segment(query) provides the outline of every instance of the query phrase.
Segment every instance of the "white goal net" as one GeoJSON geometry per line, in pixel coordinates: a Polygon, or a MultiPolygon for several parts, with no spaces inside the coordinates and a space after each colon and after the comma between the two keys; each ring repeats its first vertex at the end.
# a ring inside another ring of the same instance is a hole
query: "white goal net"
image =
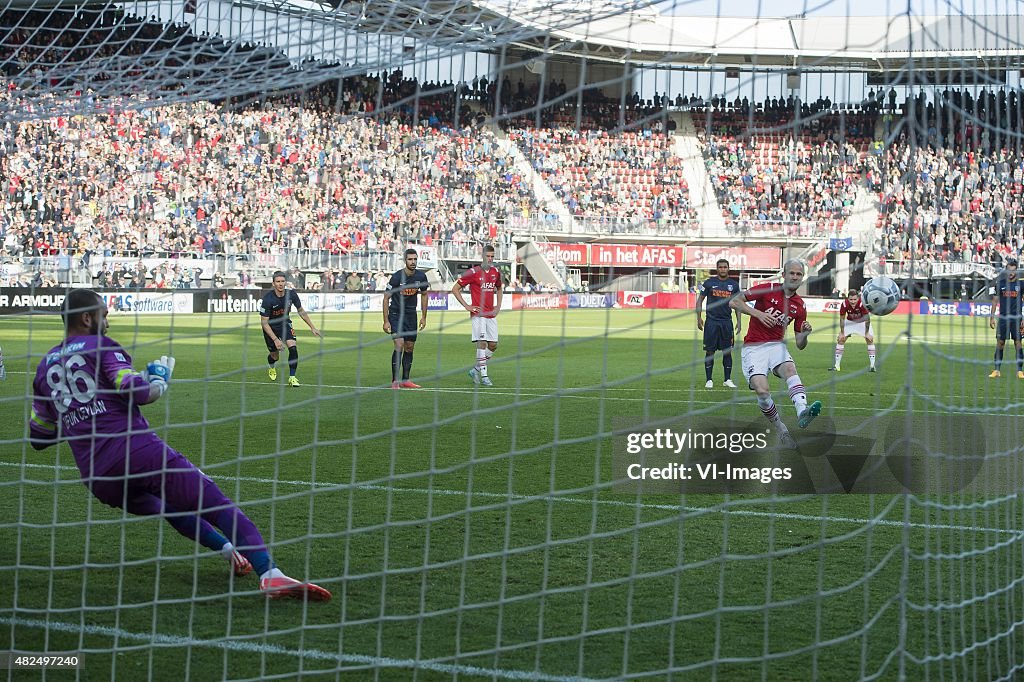
{"type": "Polygon", "coordinates": [[[915,4],[897,9],[791,5],[735,18],[703,3],[190,1],[76,6],[19,0],[0,10],[0,415],[0,670],[17,680],[26,668],[72,668],[79,678],[270,679],[1017,679],[1022,662],[1019,416],[1024,375],[1018,286],[1010,276],[1024,240],[1020,65],[1022,21],[1014,8],[915,4]],[[758,284],[781,282],[796,259],[805,277],[798,290],[812,328],[806,348],[787,330],[795,379],[774,359],[758,359],[754,317],[729,309],[727,298],[758,284]],[[896,311],[858,330],[842,299],[876,274],[894,278],[905,296],[896,311]],[[86,301],[65,330],[60,313],[69,300],[86,301]],[[767,380],[771,397],[747,390],[767,380]]]}

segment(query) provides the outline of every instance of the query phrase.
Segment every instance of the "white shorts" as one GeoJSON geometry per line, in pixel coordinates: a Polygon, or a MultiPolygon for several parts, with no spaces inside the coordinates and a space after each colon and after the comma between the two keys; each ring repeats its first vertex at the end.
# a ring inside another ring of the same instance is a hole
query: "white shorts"
{"type": "Polygon", "coordinates": [[[768,342],[742,346],[741,359],[743,373],[746,378],[749,388],[751,379],[755,375],[763,375],[767,377],[771,372],[779,376],[775,371],[777,367],[786,362],[794,361],[784,342],[768,342]]]}
{"type": "Polygon", "coordinates": [[[498,328],[496,319],[492,317],[484,317],[476,316],[471,318],[472,330],[472,341],[477,342],[481,340],[496,343],[498,342],[498,328]]]}
{"type": "Polygon", "coordinates": [[[846,337],[858,335],[857,336],[865,337],[867,333],[867,321],[852,322],[846,321],[844,327],[846,337]]]}

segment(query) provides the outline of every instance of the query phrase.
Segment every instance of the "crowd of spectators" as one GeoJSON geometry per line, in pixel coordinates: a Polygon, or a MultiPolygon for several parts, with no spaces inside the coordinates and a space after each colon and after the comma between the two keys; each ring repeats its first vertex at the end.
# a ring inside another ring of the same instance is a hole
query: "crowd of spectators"
{"type": "Polygon", "coordinates": [[[387,291],[390,274],[383,271],[348,272],[334,268],[326,268],[315,278],[308,277],[295,268],[287,279],[298,289],[305,288],[316,291],[331,291],[352,293],[387,291]]]}
{"type": "Polygon", "coordinates": [[[999,263],[1012,254],[1019,254],[1024,248],[1024,203],[1022,199],[1022,173],[1024,158],[1018,150],[1003,149],[989,153],[911,145],[903,138],[887,149],[883,155],[871,161],[868,177],[869,187],[878,193],[881,209],[878,223],[881,252],[892,261],[911,259],[992,263],[999,263]]]}
{"type": "Polygon", "coordinates": [[[1024,202],[1021,197],[1024,162],[1020,141],[1021,119],[1019,92],[985,91],[975,94],[955,89],[942,90],[929,100],[923,93],[902,103],[903,117],[886,121],[894,140],[866,159],[865,182],[879,199],[878,244],[882,256],[892,262],[915,260],[998,264],[1024,250],[1024,202]]]}
{"type": "Polygon", "coordinates": [[[649,128],[639,133],[633,132],[582,131],[568,128],[552,129],[513,129],[509,136],[519,144],[535,170],[541,175],[574,216],[595,218],[663,220],[693,220],[697,215],[691,204],[681,157],[675,153],[670,138],[649,128]]]}
{"type": "Polygon", "coordinates": [[[531,190],[523,184],[513,163],[488,130],[458,131],[359,118],[340,119],[295,107],[229,113],[204,102],[143,110],[121,109],[101,115],[8,124],[0,130],[0,177],[4,178],[0,224],[5,252],[28,257],[70,252],[87,260],[94,254],[151,257],[187,251],[209,254],[267,253],[273,246],[345,253],[352,251],[398,251],[409,241],[424,243],[494,240],[504,218],[528,216],[534,208],[531,190]]]}
{"type": "MultiPolygon", "coordinates": [[[[402,251],[407,242],[464,244],[499,239],[504,219],[528,217],[536,208],[531,189],[522,184],[513,163],[487,129],[471,129],[472,108],[457,106],[461,94],[448,83],[420,83],[396,71],[378,76],[329,78],[300,92],[259,99],[240,109],[218,101],[155,106],[155,100],[136,96],[104,100],[91,115],[45,117],[23,122],[9,121],[0,128],[0,245],[6,255],[26,260],[67,253],[86,265],[113,257],[162,259],[182,253],[244,255],[306,249],[334,254],[402,251]],[[384,106],[386,115],[349,116],[373,113],[384,106]]],[[[170,53],[201,43],[196,64],[207,58],[261,61],[266,69],[292,68],[280,53],[255,44],[231,45],[218,36],[191,36],[187,25],[163,24],[112,10],[7,11],[0,13],[0,25],[13,27],[0,52],[10,87],[0,92],[0,105],[8,110],[47,109],[46,103],[82,96],[81,84],[48,80],[40,65],[125,56],[167,47],[170,53]],[[53,88],[50,95],[24,91],[27,74],[53,88]],[[282,59],[268,59],[268,50],[282,59]]],[[[149,278],[167,282],[192,281],[182,273],[150,271],[149,278]]],[[[483,96],[487,84],[477,83],[464,95],[483,96]]]]}
{"type": "MultiPolygon", "coordinates": [[[[689,109],[720,209],[728,224],[802,223],[823,234],[841,232],[859,186],[866,185],[880,200],[879,243],[886,256],[995,262],[1024,247],[1021,132],[1022,104],[1016,91],[947,91],[897,102],[895,90],[871,92],[859,106],[776,97],[761,102],[692,95],[610,98],[595,88],[569,95],[564,80],[513,81],[478,77],[464,83],[419,81],[399,71],[334,79],[327,68],[300,93],[253,97],[244,107],[221,102],[180,102],[158,106],[142,97],[107,98],[88,115],[9,120],[0,125],[0,247],[6,256],[26,260],[67,253],[87,265],[95,257],[97,282],[114,287],[243,285],[173,259],[180,252],[249,256],[296,248],[327,253],[399,253],[408,242],[471,245],[509,238],[504,222],[538,216],[543,210],[498,135],[480,124],[483,111],[496,118],[574,217],[653,221],[694,220],[681,157],[674,153],[668,108],[689,109]],[[894,139],[885,145],[875,140],[879,120],[894,139]]],[[[233,45],[218,36],[192,35],[187,25],[163,24],[111,10],[8,10],[0,14],[0,26],[15,26],[0,46],[0,61],[10,86],[0,90],[0,107],[9,111],[82,94],[80,84],[48,80],[43,65],[142,55],[146,50],[191,47],[197,69],[207,60],[251,60],[265,70],[327,67],[319,64],[294,66],[280,52],[260,44],[233,45]],[[26,75],[48,85],[51,94],[24,94],[26,75]]],[[[379,272],[345,273],[329,269],[310,285],[371,291],[379,287],[379,272]]],[[[44,277],[28,272],[14,279],[19,286],[44,277]]]]}
{"type": "MultiPolygon", "coordinates": [[[[144,288],[195,289],[211,287],[222,288],[228,285],[228,280],[220,271],[205,276],[203,268],[189,266],[187,261],[167,261],[155,266],[150,267],[141,259],[133,263],[129,262],[106,264],[98,269],[95,279],[96,286],[108,289],[140,289],[144,288]]],[[[238,279],[233,276],[232,281],[238,279]]]]}
{"type": "Polygon", "coordinates": [[[735,103],[726,111],[709,111],[708,117],[694,116],[709,176],[726,223],[810,223],[821,235],[840,231],[852,209],[861,180],[863,161],[871,152],[874,130],[874,117],[865,111],[833,112],[829,100],[822,100],[800,106],[807,109],[807,119],[796,116],[775,100],[754,107],[744,102],[735,103]]]}

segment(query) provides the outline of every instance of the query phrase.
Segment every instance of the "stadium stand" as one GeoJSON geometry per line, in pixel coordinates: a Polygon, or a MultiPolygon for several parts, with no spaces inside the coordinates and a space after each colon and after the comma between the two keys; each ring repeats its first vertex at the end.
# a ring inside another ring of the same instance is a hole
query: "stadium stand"
{"type": "Polygon", "coordinates": [[[808,117],[804,120],[780,107],[752,110],[749,104],[715,110],[714,101],[705,116],[694,116],[708,170],[726,224],[741,223],[753,225],[755,234],[763,228],[786,223],[804,225],[803,233],[826,235],[841,229],[855,199],[856,186],[860,181],[862,160],[871,148],[873,128],[871,115],[867,113],[832,113],[830,103],[822,102],[805,109],[808,117]]]}

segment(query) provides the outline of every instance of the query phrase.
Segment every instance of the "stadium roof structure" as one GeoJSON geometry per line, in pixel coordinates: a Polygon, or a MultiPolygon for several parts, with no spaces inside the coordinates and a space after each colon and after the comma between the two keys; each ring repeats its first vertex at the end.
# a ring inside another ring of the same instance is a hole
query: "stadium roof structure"
{"type": "MultiPolygon", "coordinates": [[[[289,16],[347,32],[372,45],[375,40],[397,38],[424,46],[431,58],[471,51],[495,52],[511,48],[510,60],[581,59],[685,69],[719,69],[888,72],[904,71],[911,67],[935,71],[1018,68],[1024,65],[1024,15],[927,15],[905,12],[883,16],[693,16],[665,13],[663,0],[361,0],[208,0],[207,5],[225,5],[289,16]]],[[[87,0],[8,0],[7,8],[30,8],[91,6],[87,0]]],[[[150,4],[145,0],[137,7],[149,10],[150,4]]],[[[100,0],[99,5],[109,6],[109,0],[100,0]]]]}
{"type": "MultiPolygon", "coordinates": [[[[366,1],[348,1],[326,10],[342,22],[358,16],[354,30],[400,35],[434,44],[450,41],[471,49],[488,49],[488,44],[518,47],[534,53],[533,58],[581,58],[622,63],[653,64],[670,68],[741,68],[884,72],[906,70],[909,63],[931,70],[958,70],[968,68],[1016,68],[1024,61],[1024,17],[1013,15],[959,15],[929,16],[906,13],[888,16],[708,17],[664,14],[651,2],[569,0],[565,2],[526,0],[429,0],[414,4],[366,1]]],[[[293,3],[314,4],[308,0],[278,0],[279,8],[293,3]]]]}
{"type": "Polygon", "coordinates": [[[766,67],[871,71],[889,71],[905,69],[911,57],[930,69],[958,69],[991,58],[1004,67],[1009,59],[1021,63],[1024,40],[1024,18],[1015,16],[955,17],[929,17],[905,15],[868,17],[764,18],[646,16],[632,23],[616,18],[595,21],[574,29],[552,31],[552,35],[622,59],[686,66],[766,67]]]}

